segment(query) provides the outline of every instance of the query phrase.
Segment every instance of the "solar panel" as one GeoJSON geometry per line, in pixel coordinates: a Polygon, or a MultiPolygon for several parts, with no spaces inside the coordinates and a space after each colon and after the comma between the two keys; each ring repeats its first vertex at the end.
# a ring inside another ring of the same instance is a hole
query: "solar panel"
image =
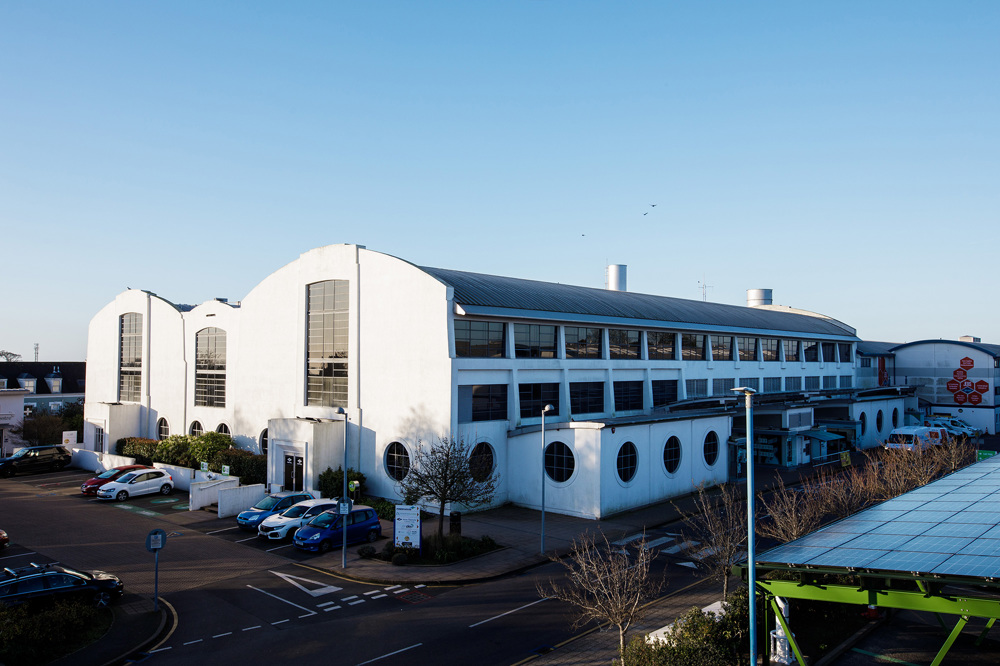
{"type": "Polygon", "coordinates": [[[928,500],[922,499],[903,499],[903,497],[909,497],[909,494],[901,497],[889,500],[881,505],[883,507],[889,507],[895,509],[904,509],[911,510],[919,507],[927,503],[928,500]]]}
{"type": "Polygon", "coordinates": [[[971,538],[960,538],[950,537],[922,535],[914,538],[899,548],[900,551],[913,552],[955,554],[974,540],[971,538]]]}
{"type": "Polygon", "coordinates": [[[940,553],[908,552],[892,552],[869,563],[866,568],[871,568],[904,572],[913,572],[930,573],[952,555],[940,553]]]}
{"type": "Polygon", "coordinates": [[[992,526],[996,524],[998,516],[997,512],[963,511],[942,522],[947,523],[977,523],[992,526]]]}
{"type": "Polygon", "coordinates": [[[980,536],[983,538],[1000,539],[1000,525],[996,525],[980,536]]]}
{"type": "Polygon", "coordinates": [[[808,561],[810,566],[857,568],[863,568],[869,563],[889,553],[889,550],[873,550],[846,548],[834,548],[808,561]]]}
{"type": "Polygon", "coordinates": [[[901,535],[918,536],[933,528],[936,524],[925,522],[915,522],[898,520],[887,523],[869,532],[869,534],[901,535]]]}
{"type": "Polygon", "coordinates": [[[995,557],[1000,555],[1000,539],[992,538],[978,538],[960,550],[958,554],[965,555],[991,556],[995,557]]]}
{"type": "Polygon", "coordinates": [[[831,549],[824,547],[802,547],[785,544],[761,554],[755,559],[759,562],[770,562],[784,564],[804,564],[809,560],[819,556],[831,549]]]}
{"type": "Polygon", "coordinates": [[[877,549],[889,551],[896,549],[914,539],[915,537],[911,535],[873,534],[869,533],[855,538],[849,541],[844,544],[845,548],[874,550],[877,549]]]}
{"type": "Polygon", "coordinates": [[[959,554],[953,556],[935,568],[932,573],[990,578],[1000,577],[1000,558],[959,554]]]}
{"type": "MultiPolygon", "coordinates": [[[[855,517],[849,517],[833,524],[824,529],[828,531],[843,532],[854,534],[864,534],[884,524],[884,521],[874,520],[868,520],[855,517]]],[[[864,512],[855,515],[862,516],[864,512]]]]}
{"type": "Polygon", "coordinates": [[[932,527],[924,533],[925,536],[946,537],[956,537],[973,538],[981,536],[990,529],[989,525],[969,523],[941,523],[932,527]]]}

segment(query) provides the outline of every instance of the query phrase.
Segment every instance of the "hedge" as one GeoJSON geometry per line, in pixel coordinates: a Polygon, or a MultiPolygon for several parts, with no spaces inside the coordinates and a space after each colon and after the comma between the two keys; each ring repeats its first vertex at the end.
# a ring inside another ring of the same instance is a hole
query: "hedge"
{"type": "Polygon", "coordinates": [[[153,439],[133,437],[128,437],[117,440],[115,450],[116,455],[134,458],[137,464],[151,465],[153,461],[153,457],[159,442],[153,439]]]}
{"type": "Polygon", "coordinates": [[[230,448],[216,453],[210,461],[209,469],[215,472],[221,472],[224,465],[229,466],[231,475],[239,477],[242,485],[261,484],[266,483],[266,473],[267,457],[262,454],[255,454],[246,450],[234,448],[230,448]]]}

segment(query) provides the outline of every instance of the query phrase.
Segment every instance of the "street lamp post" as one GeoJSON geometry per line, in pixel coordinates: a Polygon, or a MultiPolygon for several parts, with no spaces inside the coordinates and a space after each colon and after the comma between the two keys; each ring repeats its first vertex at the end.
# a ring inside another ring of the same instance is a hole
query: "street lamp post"
{"type": "Polygon", "coordinates": [[[745,397],[747,480],[747,514],[748,536],[748,583],[750,592],[749,599],[749,630],[750,666],[757,666],[756,603],[755,544],[754,508],[755,504],[754,480],[753,441],[753,418],[752,397],[756,391],[749,387],[738,387],[731,390],[735,392],[742,392],[745,397]]]}
{"type": "Polygon", "coordinates": [[[546,484],[545,479],[546,474],[545,467],[545,424],[546,414],[555,409],[550,403],[543,407],[541,417],[541,440],[542,444],[541,451],[542,466],[541,471],[541,530],[540,553],[545,554],[545,488],[546,484]]]}
{"type": "MultiPolygon", "coordinates": [[[[348,500],[348,493],[347,470],[348,461],[347,442],[347,431],[349,418],[346,409],[339,406],[336,410],[337,413],[343,415],[343,425],[344,429],[343,444],[343,483],[340,504],[348,500]]],[[[342,568],[346,569],[347,525],[350,514],[341,514],[341,524],[343,536],[342,553],[342,568]]]]}

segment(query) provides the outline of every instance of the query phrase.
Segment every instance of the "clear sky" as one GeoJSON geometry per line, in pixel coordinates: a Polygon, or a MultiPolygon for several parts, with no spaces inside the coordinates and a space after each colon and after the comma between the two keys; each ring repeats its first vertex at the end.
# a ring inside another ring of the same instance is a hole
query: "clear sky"
{"type": "Polygon", "coordinates": [[[218,296],[238,301],[265,277],[312,247],[350,241],[424,265],[602,287],[606,263],[627,264],[629,290],[679,297],[723,302],[743,305],[749,288],[772,288],[776,303],[825,313],[855,327],[863,339],[893,341],[972,335],[1000,344],[993,275],[1000,225],[1000,1],[674,2],[501,1],[127,2],[48,0],[0,3],[0,244],[5,259],[0,277],[0,348],[45,361],[83,360],[89,319],[126,287],[148,289],[173,302],[196,304],[218,296]]]}

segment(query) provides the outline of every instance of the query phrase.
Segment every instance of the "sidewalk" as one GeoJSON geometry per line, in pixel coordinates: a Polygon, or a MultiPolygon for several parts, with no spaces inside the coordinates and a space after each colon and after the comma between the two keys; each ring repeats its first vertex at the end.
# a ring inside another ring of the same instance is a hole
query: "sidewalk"
{"type": "MultiPolygon", "coordinates": [[[[569,552],[572,542],[584,533],[601,531],[612,541],[676,520],[685,512],[694,512],[694,496],[686,496],[598,521],[548,513],[545,522],[545,554],[541,554],[541,516],[539,511],[509,506],[462,516],[462,535],[477,538],[488,535],[504,547],[496,551],[464,561],[440,566],[396,566],[379,560],[363,559],[357,555],[358,545],[348,547],[346,570],[341,567],[342,554],[337,550],[310,560],[310,564],[349,579],[379,584],[469,584],[497,578],[545,563],[552,556],[563,556],[569,552]]],[[[115,620],[107,635],[92,645],[62,659],[55,664],[126,664],[128,657],[149,649],[171,628],[174,620],[168,604],[161,603],[159,611],[154,611],[152,599],[137,595],[128,595],[114,608],[115,620]]],[[[645,622],[634,631],[650,631],[666,625],[694,606],[703,607],[719,599],[719,590],[711,584],[701,582],[671,592],[652,606],[645,622]]],[[[592,631],[533,660],[538,663],[557,664],[608,664],[617,654],[617,639],[602,632],[592,631]]],[[[787,484],[796,484],[801,476],[813,474],[813,469],[793,470],[758,467],[755,473],[756,488],[761,491],[771,488],[781,479],[787,484]]],[[[423,522],[424,537],[436,533],[437,520],[423,522]]],[[[194,517],[178,516],[176,522],[185,524],[194,517]]]]}

